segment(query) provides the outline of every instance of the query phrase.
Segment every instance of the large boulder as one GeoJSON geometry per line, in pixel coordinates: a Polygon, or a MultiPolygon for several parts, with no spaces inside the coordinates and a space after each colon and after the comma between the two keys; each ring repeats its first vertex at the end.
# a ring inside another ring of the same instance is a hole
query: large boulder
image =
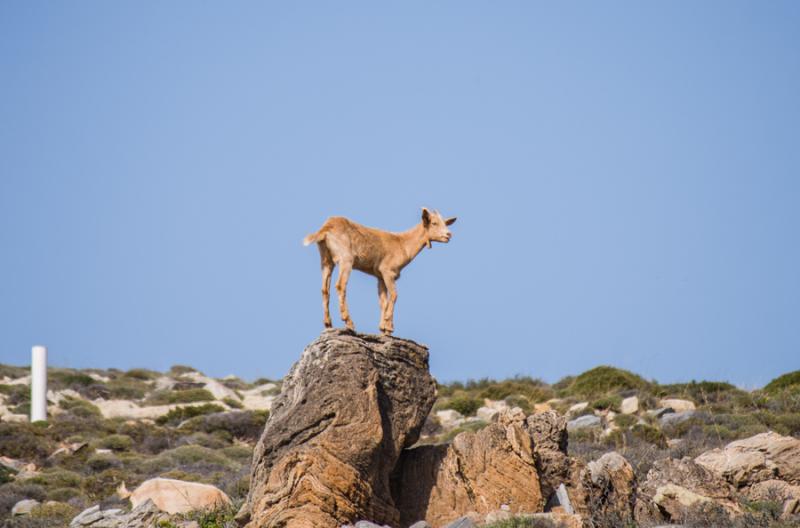
{"type": "Polygon", "coordinates": [[[400,515],[390,492],[390,478],[402,450],[415,442],[435,400],[435,383],[428,370],[428,351],[424,346],[399,338],[358,334],[344,329],[327,330],[307,347],[284,381],[262,436],[255,449],[249,496],[236,518],[251,528],[333,528],[362,519],[395,526],[399,525],[400,515]]]}
{"type": "Polygon", "coordinates": [[[748,438],[732,442],[720,449],[715,449],[702,454],[695,459],[696,463],[721,476],[736,487],[742,487],[766,480],[779,479],[792,484],[800,484],[800,440],[772,432],[767,432],[748,438]]]}
{"type": "Polygon", "coordinates": [[[150,479],[144,482],[128,495],[125,491],[120,491],[120,496],[128,496],[134,509],[150,500],[160,510],[171,514],[184,513],[195,510],[212,509],[222,506],[231,504],[229,497],[223,492],[212,485],[158,477],[150,479]]]}
{"type": "Polygon", "coordinates": [[[519,409],[502,412],[495,422],[477,432],[466,432],[459,434],[450,445],[429,445],[416,447],[404,453],[395,483],[395,492],[401,512],[400,525],[406,526],[421,518],[434,526],[443,526],[467,514],[476,514],[480,519],[500,509],[511,514],[541,512],[544,506],[535,459],[534,445],[523,414],[519,409]]]}
{"type": "Polygon", "coordinates": [[[682,519],[690,508],[702,503],[714,503],[720,505],[732,516],[741,513],[735,489],[724,479],[688,458],[678,459],[667,458],[655,462],[647,475],[646,481],[639,486],[639,494],[641,502],[637,507],[637,517],[640,522],[645,521],[650,517],[656,516],[668,521],[682,519]],[[648,510],[648,503],[656,507],[648,510]]]}

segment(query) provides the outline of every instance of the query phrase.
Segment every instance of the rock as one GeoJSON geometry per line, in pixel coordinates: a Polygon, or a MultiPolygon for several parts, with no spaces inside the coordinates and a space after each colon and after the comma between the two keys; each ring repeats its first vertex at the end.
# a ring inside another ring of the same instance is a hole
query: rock
{"type": "Polygon", "coordinates": [[[639,409],[639,400],[637,396],[630,396],[630,397],[623,399],[620,406],[620,412],[623,414],[636,414],[639,409]]]}
{"type": "Polygon", "coordinates": [[[179,406],[183,407],[192,406],[200,406],[208,404],[210,402],[193,402],[176,404],[149,406],[141,407],[132,401],[126,400],[112,400],[96,399],[91,402],[97,406],[104,418],[122,418],[145,419],[155,419],[164,415],[179,406]]]}
{"type": "Polygon", "coordinates": [[[445,428],[450,429],[456,427],[460,425],[464,422],[464,416],[457,411],[450,409],[444,409],[436,412],[436,417],[441,425],[445,428]]]}
{"type": "Polygon", "coordinates": [[[564,484],[560,484],[555,493],[555,499],[554,506],[560,507],[564,513],[569,514],[574,514],[575,512],[574,508],[573,508],[566,488],[564,484]]]}
{"type": "Polygon", "coordinates": [[[15,503],[11,510],[12,516],[22,515],[26,515],[30,514],[34,507],[40,505],[39,501],[31,499],[25,499],[19,501],[15,503]]]}
{"type": "Polygon", "coordinates": [[[546,412],[527,416],[526,423],[527,429],[533,442],[535,458],[543,497],[548,501],[559,486],[563,487],[563,483],[569,480],[570,465],[567,455],[568,438],[566,418],[554,411],[546,412]]]}
{"type": "Polygon", "coordinates": [[[411,525],[409,528],[431,528],[431,527],[427,522],[423,521],[418,521],[411,525]]]}
{"type": "Polygon", "coordinates": [[[567,423],[567,431],[573,431],[588,428],[595,427],[599,428],[602,424],[600,417],[592,415],[584,415],[572,420],[567,423]]]}
{"type": "Polygon", "coordinates": [[[158,477],[145,481],[133,491],[129,498],[134,509],[150,500],[160,510],[171,514],[184,513],[192,510],[218,507],[232,503],[226,494],[214,486],[205,484],[158,477]]]}
{"type": "Polygon", "coordinates": [[[639,488],[641,498],[648,498],[657,505],[667,521],[679,520],[686,516],[686,509],[699,502],[712,501],[720,505],[733,515],[741,513],[735,490],[731,485],[719,476],[697,464],[689,458],[677,459],[664,459],[656,461],[648,473],[646,480],[639,488]]]}
{"type": "Polygon", "coordinates": [[[659,402],[659,406],[663,408],[670,408],[677,412],[692,411],[696,409],[696,407],[694,403],[688,400],[680,399],[661,399],[659,402]]]}
{"type": "MultiPolygon", "coordinates": [[[[101,510],[98,504],[83,511],[70,522],[70,528],[81,528],[85,527],[96,528],[150,528],[161,525],[160,523],[168,520],[168,515],[160,511],[152,501],[148,500],[126,513],[123,509],[113,509],[101,510]]],[[[182,528],[190,528],[187,526],[182,524],[182,528]]]]}
{"type": "Polygon", "coordinates": [[[756,483],[745,490],[745,494],[748,499],[752,501],[766,501],[777,500],[784,501],[792,499],[800,499],[800,485],[793,485],[781,480],[772,479],[756,483]]]}
{"type": "Polygon", "coordinates": [[[238,401],[242,401],[236,391],[226,386],[222,383],[201,373],[196,371],[183,373],[182,378],[190,379],[199,384],[213,395],[215,399],[222,400],[229,398],[238,401]]]}
{"type": "Polygon", "coordinates": [[[660,419],[660,423],[662,427],[666,427],[673,426],[680,424],[689,420],[695,417],[697,413],[693,410],[686,410],[673,413],[664,414],[660,419]]]}
{"type": "Polygon", "coordinates": [[[657,418],[660,418],[666,414],[675,412],[674,409],[667,407],[661,407],[661,408],[649,410],[645,413],[650,416],[657,418]]]}
{"type": "Polygon", "coordinates": [[[767,432],[745,439],[732,442],[721,449],[715,449],[702,454],[695,459],[696,463],[721,476],[737,487],[777,478],[792,484],[800,484],[800,440],[772,432],[767,432]]]}
{"type": "Polygon", "coordinates": [[[499,415],[500,411],[489,407],[480,407],[476,412],[476,416],[481,420],[487,422],[491,422],[499,415]]]}
{"type": "Polygon", "coordinates": [[[497,523],[502,521],[506,521],[512,518],[512,514],[507,510],[502,509],[491,512],[485,516],[485,523],[488,524],[497,523]]]}
{"type": "Polygon", "coordinates": [[[471,518],[465,516],[458,519],[444,526],[444,528],[476,528],[476,525],[471,518]]]}
{"type": "Polygon", "coordinates": [[[552,411],[553,409],[551,405],[547,403],[535,403],[533,406],[533,410],[534,414],[538,414],[546,412],[552,411]]]}
{"type": "Polygon", "coordinates": [[[633,519],[636,493],[636,481],[632,466],[625,458],[615,452],[608,452],[595,461],[589,462],[584,480],[590,499],[589,503],[594,511],[602,516],[615,518],[627,523],[633,519]]]}
{"type": "Polygon", "coordinates": [[[402,450],[414,444],[435,400],[435,383],[428,371],[428,350],[412,341],[393,337],[358,334],[344,329],[329,329],[307,347],[284,381],[260,440],[254,452],[250,492],[236,519],[249,527],[280,526],[287,528],[334,528],[361,518],[395,526],[399,524],[400,515],[391,496],[390,478],[402,450]]]}
{"type": "Polygon", "coordinates": [[[573,415],[574,415],[581,412],[587,408],[589,404],[589,402],[581,402],[571,406],[568,410],[568,414],[573,415]]]}
{"type": "Polygon", "coordinates": [[[796,499],[788,499],[784,504],[782,511],[781,518],[786,519],[790,517],[795,515],[800,514],[800,500],[796,499]]]}
{"type": "Polygon", "coordinates": [[[369,521],[363,520],[362,520],[355,523],[354,528],[391,528],[385,525],[382,526],[369,521]]]}
{"type": "Polygon", "coordinates": [[[544,504],[534,457],[533,443],[522,411],[512,409],[499,415],[497,421],[477,432],[460,433],[450,445],[426,445],[407,450],[403,455],[394,488],[398,507],[401,513],[400,526],[421,518],[436,527],[452,522],[470,511],[481,517],[508,505],[512,514],[542,511],[544,504]]]}

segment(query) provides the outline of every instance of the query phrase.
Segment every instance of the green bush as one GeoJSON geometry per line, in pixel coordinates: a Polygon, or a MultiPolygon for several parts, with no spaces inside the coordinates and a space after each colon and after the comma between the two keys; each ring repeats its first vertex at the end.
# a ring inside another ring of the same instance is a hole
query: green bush
{"type": "Polygon", "coordinates": [[[146,381],[154,380],[160,376],[160,373],[152,370],[140,368],[131,369],[124,373],[125,377],[137,380],[146,381]]]}
{"type": "Polygon", "coordinates": [[[130,436],[123,434],[112,434],[100,440],[99,445],[103,448],[110,449],[118,452],[130,450],[133,445],[133,440],[130,436]]]}
{"type": "Polygon", "coordinates": [[[488,425],[486,422],[479,420],[465,423],[460,426],[455,428],[439,439],[439,443],[447,443],[451,441],[458,435],[464,432],[476,432],[484,428],[488,425]]]}
{"type": "Polygon", "coordinates": [[[90,455],[86,462],[88,467],[93,471],[97,472],[120,466],[120,462],[114,454],[102,453],[95,453],[90,455]]]}
{"type": "Polygon", "coordinates": [[[171,404],[190,403],[208,401],[214,401],[215,399],[212,393],[206,389],[200,388],[193,388],[191,389],[177,391],[163,390],[154,392],[144,402],[145,405],[160,405],[171,404]]]}
{"type": "Polygon", "coordinates": [[[171,410],[166,414],[156,419],[156,423],[160,425],[170,424],[175,425],[194,417],[218,412],[222,412],[226,409],[216,404],[205,404],[196,406],[180,406],[171,410]]]}
{"type": "Polygon", "coordinates": [[[110,393],[110,399],[139,400],[144,398],[150,388],[147,382],[135,377],[128,377],[125,376],[109,381],[106,385],[110,393]]]}
{"type": "Polygon", "coordinates": [[[222,400],[222,401],[230,407],[234,409],[243,409],[244,407],[242,403],[238,400],[235,399],[231,397],[227,397],[222,400]]]}
{"type": "Polygon", "coordinates": [[[23,377],[29,374],[29,369],[25,367],[13,366],[12,365],[0,364],[0,378],[8,378],[15,379],[23,377]]]}
{"type": "Polygon", "coordinates": [[[21,460],[39,462],[47,458],[56,448],[56,443],[47,437],[46,425],[34,424],[24,423],[0,423],[0,452],[5,456],[21,460]]]}
{"type": "Polygon", "coordinates": [[[589,406],[591,408],[597,410],[611,410],[619,413],[620,406],[623,399],[617,395],[609,395],[611,396],[606,396],[593,401],[589,406]]]}
{"type": "Polygon", "coordinates": [[[199,372],[194,368],[186,365],[182,365],[178,364],[179,365],[173,365],[170,369],[170,374],[174,375],[178,375],[193,372],[199,372]]]}
{"type": "Polygon", "coordinates": [[[638,422],[638,418],[635,415],[619,414],[614,418],[614,423],[619,427],[623,428],[627,428],[633,426],[638,422]]]}
{"type": "Polygon", "coordinates": [[[786,390],[791,390],[800,389],[800,370],[795,371],[784,374],[770,381],[763,389],[766,393],[773,395],[786,390]]]}
{"type": "Polygon", "coordinates": [[[450,409],[455,410],[465,416],[473,416],[479,408],[484,404],[480,399],[467,397],[454,397],[443,404],[443,409],[450,409]]]}
{"type": "Polygon", "coordinates": [[[33,484],[39,484],[50,488],[73,487],[71,488],[79,487],[83,478],[79,473],[59,468],[55,468],[46,470],[35,476],[26,480],[33,484]]]}
{"type": "Polygon", "coordinates": [[[576,377],[562,390],[563,396],[570,396],[588,399],[595,399],[624,390],[640,390],[647,389],[650,384],[638,375],[625,370],[607,366],[600,366],[583,373],[576,377]]]}
{"type": "Polygon", "coordinates": [[[68,411],[75,416],[87,418],[93,416],[98,417],[102,416],[101,412],[95,405],[88,401],[81,399],[69,397],[66,397],[59,402],[59,407],[68,411]]]}

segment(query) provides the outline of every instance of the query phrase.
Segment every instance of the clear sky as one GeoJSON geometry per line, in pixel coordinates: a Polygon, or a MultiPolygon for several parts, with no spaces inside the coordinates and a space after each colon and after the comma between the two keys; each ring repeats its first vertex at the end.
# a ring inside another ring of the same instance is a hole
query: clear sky
{"type": "MultiPolygon", "coordinates": [[[[330,215],[345,215],[368,225],[402,231],[418,221],[421,205],[458,217],[452,243],[424,250],[400,278],[395,333],[430,345],[432,372],[441,380],[530,375],[553,381],[603,363],[623,367],[663,382],[707,378],[753,387],[800,366],[800,2],[712,2],[0,2],[0,363],[27,364],[32,344],[48,344],[52,363],[62,366],[166,369],[173,364],[189,364],[213,375],[282,376],[322,328],[318,252],[300,243],[330,215]]],[[[354,273],[348,296],[358,330],[377,332],[378,305],[374,278],[354,273]]]]}

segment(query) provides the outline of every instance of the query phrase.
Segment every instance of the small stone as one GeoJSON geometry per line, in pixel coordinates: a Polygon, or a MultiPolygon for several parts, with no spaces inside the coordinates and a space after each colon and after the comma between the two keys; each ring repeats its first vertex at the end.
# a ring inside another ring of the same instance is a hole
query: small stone
{"type": "Polygon", "coordinates": [[[11,512],[12,516],[23,515],[27,515],[31,513],[32,509],[40,504],[40,502],[32,499],[25,499],[17,502],[12,508],[11,512]]]}
{"type": "Polygon", "coordinates": [[[562,482],[556,490],[556,498],[559,506],[561,506],[566,514],[575,514],[574,509],[569,498],[565,485],[562,482]]]}
{"type": "Polygon", "coordinates": [[[588,407],[589,403],[587,402],[581,402],[571,406],[568,411],[569,414],[576,414],[582,411],[588,407]]]}
{"type": "Polygon", "coordinates": [[[696,415],[696,411],[690,410],[685,411],[667,414],[660,418],[660,423],[662,427],[668,426],[672,426],[680,424],[689,420],[696,415]]]}
{"type": "Polygon", "coordinates": [[[493,421],[498,416],[500,412],[499,410],[484,406],[479,408],[476,412],[476,416],[480,419],[488,423],[493,421]]]}
{"type": "Polygon", "coordinates": [[[572,420],[567,423],[567,430],[570,431],[587,428],[594,427],[601,427],[601,421],[600,417],[592,415],[584,415],[572,420]]]}
{"type": "Polygon", "coordinates": [[[637,396],[632,396],[622,400],[620,407],[621,414],[634,414],[638,412],[639,406],[639,400],[637,396]]]}
{"type": "Polygon", "coordinates": [[[99,519],[103,516],[100,512],[100,508],[99,505],[95,505],[86,509],[76,516],[72,520],[70,524],[71,527],[79,526],[91,523],[99,519]]]}
{"type": "Polygon", "coordinates": [[[667,407],[662,407],[660,408],[646,411],[648,415],[656,418],[660,418],[664,415],[670,413],[675,413],[674,409],[667,407]]]}
{"type": "Polygon", "coordinates": [[[694,403],[688,400],[680,399],[662,399],[659,403],[659,407],[665,407],[672,408],[676,412],[681,412],[686,411],[695,410],[696,408],[694,403]]]}
{"type": "Polygon", "coordinates": [[[356,522],[355,527],[356,528],[390,528],[388,527],[379,525],[369,521],[363,520],[356,522]]]}
{"type": "Polygon", "coordinates": [[[426,521],[422,520],[415,523],[410,526],[409,528],[431,528],[431,527],[426,521]]]}

